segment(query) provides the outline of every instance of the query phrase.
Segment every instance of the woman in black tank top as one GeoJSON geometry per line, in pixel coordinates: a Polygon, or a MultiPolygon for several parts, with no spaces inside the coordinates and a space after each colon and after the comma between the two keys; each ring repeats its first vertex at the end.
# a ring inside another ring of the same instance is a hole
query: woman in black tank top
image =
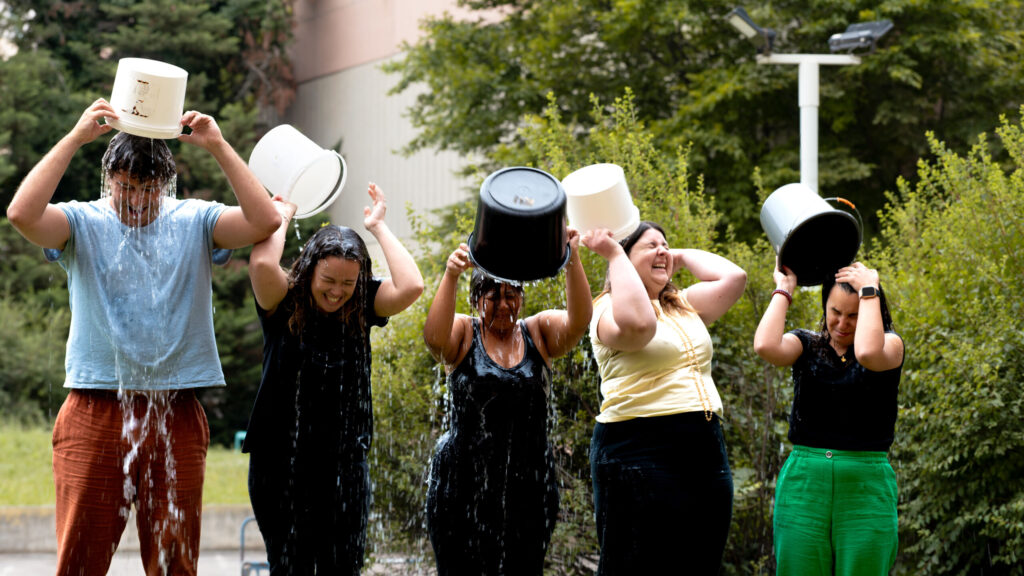
{"type": "Polygon", "coordinates": [[[548,403],[551,381],[551,360],[572,351],[588,327],[592,309],[589,285],[578,254],[578,232],[569,229],[571,256],[566,271],[567,310],[547,310],[519,321],[523,297],[523,287],[494,280],[477,269],[472,272],[470,303],[479,316],[475,318],[454,312],[459,275],[471,267],[465,243],[451,254],[424,327],[424,338],[433,356],[444,363],[448,376],[449,404],[448,429],[439,441],[431,466],[427,500],[427,521],[439,575],[539,575],[543,573],[544,558],[558,512],[558,492],[551,449],[548,443],[548,403]]]}

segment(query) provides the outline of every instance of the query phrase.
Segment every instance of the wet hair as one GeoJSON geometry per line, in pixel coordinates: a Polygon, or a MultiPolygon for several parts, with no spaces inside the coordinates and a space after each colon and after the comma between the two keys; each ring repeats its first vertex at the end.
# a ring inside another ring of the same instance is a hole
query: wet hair
{"type": "MultiPolygon", "coordinates": [[[[670,280],[657,296],[663,310],[681,312],[686,311],[695,312],[694,308],[682,299],[679,289],[670,280]]],[[[637,229],[623,239],[619,243],[628,257],[631,250],[647,230],[654,229],[667,239],[667,235],[662,227],[656,223],[649,221],[641,221],[637,229]]],[[[610,278],[606,270],[606,280],[601,294],[611,292],[610,278]]]]}
{"type": "Polygon", "coordinates": [[[289,289],[296,293],[295,308],[288,322],[289,330],[294,334],[300,334],[308,317],[314,314],[323,314],[316,305],[311,289],[313,277],[317,263],[325,258],[333,256],[359,262],[359,273],[354,291],[346,303],[337,311],[329,315],[342,322],[354,321],[361,330],[365,329],[364,311],[366,307],[367,288],[372,269],[372,262],[366,246],[361,237],[351,228],[337,225],[328,225],[321,228],[309,238],[300,255],[291,266],[288,275],[289,289]]]}
{"type": "Polygon", "coordinates": [[[486,294],[492,290],[500,290],[501,285],[505,285],[518,293],[521,298],[524,297],[524,290],[522,285],[504,282],[493,277],[478,268],[474,268],[470,280],[469,302],[473,310],[477,310],[478,304],[481,298],[486,294]]]}
{"type": "MultiPolygon", "coordinates": [[[[826,274],[822,285],[821,292],[822,316],[819,330],[821,335],[826,341],[830,341],[830,335],[827,328],[827,306],[829,296],[832,290],[837,284],[835,278],[835,270],[832,273],[826,274]]],[[[878,296],[880,300],[880,307],[883,326],[883,330],[887,332],[894,331],[894,327],[884,291],[879,281],[878,292],[878,296]]],[[[846,293],[853,294],[858,292],[848,283],[842,282],[837,285],[846,293]]]]}
{"type": "Polygon", "coordinates": [[[123,173],[142,182],[157,182],[162,189],[176,177],[176,166],[171,151],[164,140],[136,136],[120,131],[112,138],[102,159],[102,167],[105,175],[123,173]]]}

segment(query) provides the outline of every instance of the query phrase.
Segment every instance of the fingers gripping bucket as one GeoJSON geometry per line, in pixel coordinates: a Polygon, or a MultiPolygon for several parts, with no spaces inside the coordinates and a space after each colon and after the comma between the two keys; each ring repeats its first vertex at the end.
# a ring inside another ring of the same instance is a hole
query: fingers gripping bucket
{"type": "Polygon", "coordinates": [[[780,265],[788,267],[796,275],[799,286],[820,285],[826,276],[851,263],[857,255],[862,239],[862,227],[859,214],[850,202],[837,198],[824,200],[806,185],[794,183],[783,186],[773,192],[766,200],[760,212],[761,225],[778,257],[780,265]],[[845,203],[852,209],[852,213],[833,208],[827,200],[835,200],[845,203]]]}
{"type": "Polygon", "coordinates": [[[620,241],[634,231],[639,224],[639,210],[633,203],[623,170],[619,165],[604,163],[584,167],[571,173],[561,181],[567,197],[567,210],[569,223],[582,232],[598,228],[610,229],[615,240],[620,241]]]}
{"type": "Polygon", "coordinates": [[[272,129],[261,138],[252,151],[247,164],[271,195],[279,195],[298,206],[294,218],[307,218],[324,210],[336,200],[344,186],[347,176],[347,166],[342,156],[335,151],[323,149],[292,126],[284,124],[272,129]]]}
{"type": "Polygon", "coordinates": [[[119,62],[110,100],[111,105],[119,115],[118,119],[107,118],[107,122],[116,129],[138,136],[162,139],[176,138],[180,134],[188,72],[180,68],[160,61],[137,58],[122,58],[119,62]]]}
{"type": "Polygon", "coordinates": [[[468,241],[470,258],[475,266],[497,279],[510,282],[526,282],[554,276],[564,267],[570,256],[565,220],[565,193],[559,181],[550,174],[541,170],[525,167],[511,167],[494,172],[482,183],[474,231],[468,241]]]}

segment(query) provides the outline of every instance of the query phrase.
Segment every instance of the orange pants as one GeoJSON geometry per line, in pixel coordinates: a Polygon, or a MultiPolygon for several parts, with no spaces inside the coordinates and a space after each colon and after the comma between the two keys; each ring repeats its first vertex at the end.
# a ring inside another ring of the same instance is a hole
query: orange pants
{"type": "Polygon", "coordinates": [[[105,576],[127,521],[130,506],[135,505],[142,560],[146,575],[195,575],[198,563],[202,494],[209,429],[204,410],[192,390],[141,393],[127,390],[120,399],[116,391],[71,390],[59,413],[53,430],[53,462],[56,493],[56,531],[58,546],[57,576],[105,576]]]}

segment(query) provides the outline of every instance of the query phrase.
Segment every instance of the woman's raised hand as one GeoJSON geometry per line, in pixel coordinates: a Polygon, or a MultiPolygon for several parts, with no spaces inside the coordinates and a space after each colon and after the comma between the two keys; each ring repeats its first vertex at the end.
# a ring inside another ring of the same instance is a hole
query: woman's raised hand
{"type": "Polygon", "coordinates": [[[773,276],[777,289],[784,290],[792,295],[797,285],[798,280],[795,274],[787,267],[778,263],[773,273],[773,276]]]}
{"type": "Polygon", "coordinates": [[[366,229],[372,232],[374,227],[384,222],[386,211],[386,200],[383,191],[377,184],[370,182],[368,188],[368,193],[372,202],[372,206],[364,206],[364,225],[366,229]]]}
{"type": "Polygon", "coordinates": [[[446,271],[454,274],[458,276],[467,269],[472,268],[473,265],[469,257],[469,246],[462,242],[457,249],[452,252],[447,261],[446,267],[446,271]]]}
{"type": "Polygon", "coordinates": [[[290,202],[280,195],[276,195],[272,197],[273,206],[282,217],[282,225],[286,225],[294,216],[297,211],[297,205],[290,202]]]}
{"type": "Polygon", "coordinates": [[[868,268],[860,262],[854,262],[854,263],[837,271],[835,278],[837,283],[849,283],[856,291],[865,286],[879,287],[879,276],[877,270],[868,268]]]}
{"type": "Polygon", "coordinates": [[[621,251],[622,249],[618,242],[615,241],[610,230],[603,228],[596,228],[585,232],[580,239],[584,246],[598,254],[607,260],[611,259],[616,253],[616,251],[621,251]]]}

